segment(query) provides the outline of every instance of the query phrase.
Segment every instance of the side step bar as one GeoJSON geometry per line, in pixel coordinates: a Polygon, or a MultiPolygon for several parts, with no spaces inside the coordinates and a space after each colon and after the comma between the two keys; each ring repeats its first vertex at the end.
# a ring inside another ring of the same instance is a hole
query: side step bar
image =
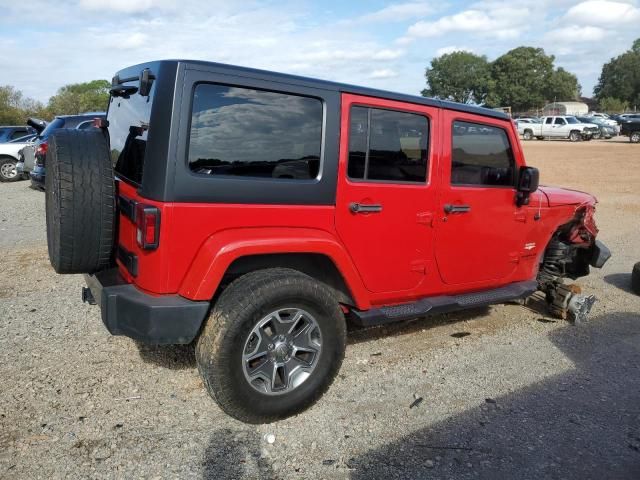
{"type": "Polygon", "coordinates": [[[357,325],[367,327],[400,321],[430,315],[439,314],[510,301],[518,299],[523,299],[534,293],[538,287],[537,281],[526,281],[513,283],[503,287],[487,290],[451,296],[440,296],[425,298],[414,302],[371,309],[365,311],[351,310],[351,318],[357,325]]]}

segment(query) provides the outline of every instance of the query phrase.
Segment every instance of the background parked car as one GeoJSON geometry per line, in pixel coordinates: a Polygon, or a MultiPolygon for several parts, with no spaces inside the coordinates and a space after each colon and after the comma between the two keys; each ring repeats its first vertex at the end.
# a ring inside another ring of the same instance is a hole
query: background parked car
{"type": "Polygon", "coordinates": [[[609,124],[604,118],[597,116],[592,116],[588,117],[584,116],[580,116],[576,117],[580,122],[587,123],[591,123],[597,125],[599,129],[599,134],[594,136],[594,138],[602,138],[609,139],[613,137],[618,135],[619,131],[619,127],[616,122],[612,122],[616,125],[614,126],[609,124]]]}
{"type": "Polygon", "coordinates": [[[37,133],[33,127],[29,126],[0,126],[0,143],[5,143],[10,141],[19,139],[28,135],[37,133]]]}
{"type": "Polygon", "coordinates": [[[0,182],[9,182],[19,180],[22,176],[16,167],[20,159],[20,152],[24,147],[33,143],[36,138],[36,134],[30,134],[32,135],[23,136],[14,140],[0,144],[0,182]]]}
{"type": "Polygon", "coordinates": [[[626,121],[621,124],[621,130],[620,134],[628,137],[632,143],[640,143],[640,118],[636,120],[630,120],[626,121]]]}
{"type": "Polygon", "coordinates": [[[46,154],[48,147],[48,139],[51,133],[60,129],[72,129],[76,128],[80,129],[91,128],[96,118],[106,118],[105,112],[88,112],[83,114],[77,115],[56,116],[39,135],[37,141],[31,146],[24,149],[22,153],[24,158],[22,165],[18,165],[22,172],[28,173],[30,177],[32,186],[38,189],[44,189],[45,169],[46,154]]]}

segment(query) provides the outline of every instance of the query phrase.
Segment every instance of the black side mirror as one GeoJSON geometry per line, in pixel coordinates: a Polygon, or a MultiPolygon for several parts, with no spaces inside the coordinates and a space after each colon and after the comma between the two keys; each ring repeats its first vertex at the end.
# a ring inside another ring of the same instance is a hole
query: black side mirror
{"type": "Polygon", "coordinates": [[[138,93],[143,96],[149,96],[153,82],[155,76],[151,74],[151,71],[146,67],[140,74],[139,82],[139,86],[138,93]]]}
{"type": "Polygon", "coordinates": [[[518,206],[528,205],[530,194],[536,191],[539,186],[539,169],[532,167],[521,167],[519,171],[517,189],[516,202],[518,206]]]}

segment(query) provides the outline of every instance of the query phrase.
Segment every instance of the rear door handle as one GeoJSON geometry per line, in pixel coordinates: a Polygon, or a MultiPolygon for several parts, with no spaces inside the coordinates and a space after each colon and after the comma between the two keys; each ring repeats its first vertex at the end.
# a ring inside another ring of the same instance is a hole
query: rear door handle
{"type": "Polygon", "coordinates": [[[459,205],[450,204],[446,204],[445,203],[444,208],[445,213],[449,214],[456,213],[465,213],[470,212],[471,208],[469,205],[465,205],[457,204],[459,205]]]}
{"type": "Polygon", "coordinates": [[[349,204],[350,211],[355,214],[358,213],[378,213],[382,211],[382,205],[378,204],[364,204],[353,202],[349,204]]]}

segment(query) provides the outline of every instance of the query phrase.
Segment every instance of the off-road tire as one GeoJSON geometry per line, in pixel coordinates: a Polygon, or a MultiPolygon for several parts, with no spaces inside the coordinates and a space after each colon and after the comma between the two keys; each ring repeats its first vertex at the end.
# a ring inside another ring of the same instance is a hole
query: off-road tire
{"type": "Polygon", "coordinates": [[[572,142],[577,142],[581,140],[581,133],[577,131],[572,131],[571,133],[570,131],[569,140],[572,142]]]}
{"type": "Polygon", "coordinates": [[[84,130],[61,129],[51,136],[47,153],[45,182],[47,239],[50,262],[57,273],[92,273],[108,267],[112,262],[114,240],[115,204],[115,186],[107,139],[101,130],[96,129],[84,130]]]}
{"type": "Polygon", "coordinates": [[[632,132],[629,137],[631,143],[640,143],[640,131],[635,131],[637,132],[632,132]]]}
{"type": "Polygon", "coordinates": [[[15,158],[8,156],[2,156],[0,159],[0,182],[13,182],[17,181],[21,179],[21,175],[17,173],[16,168],[17,161],[15,158]],[[12,170],[13,175],[8,174],[8,170],[12,170]]]}
{"type": "Polygon", "coordinates": [[[346,346],[346,325],[344,316],[332,291],[325,285],[298,271],[284,268],[275,268],[255,271],[241,276],[228,286],[216,301],[197,341],[196,350],[197,365],[208,393],[227,414],[241,421],[254,424],[267,423],[297,414],[313,405],[329,387],[341,366],[346,346]],[[314,315],[322,334],[322,349],[315,368],[307,379],[293,390],[277,395],[264,394],[253,388],[245,377],[242,357],[246,339],[256,324],[273,311],[285,307],[302,308],[314,315]]]}
{"type": "Polygon", "coordinates": [[[523,139],[528,141],[533,139],[533,132],[530,130],[525,130],[523,134],[523,139]]]}
{"type": "Polygon", "coordinates": [[[639,295],[640,295],[640,262],[639,262],[634,265],[632,272],[631,279],[631,288],[633,292],[639,295]]]}

